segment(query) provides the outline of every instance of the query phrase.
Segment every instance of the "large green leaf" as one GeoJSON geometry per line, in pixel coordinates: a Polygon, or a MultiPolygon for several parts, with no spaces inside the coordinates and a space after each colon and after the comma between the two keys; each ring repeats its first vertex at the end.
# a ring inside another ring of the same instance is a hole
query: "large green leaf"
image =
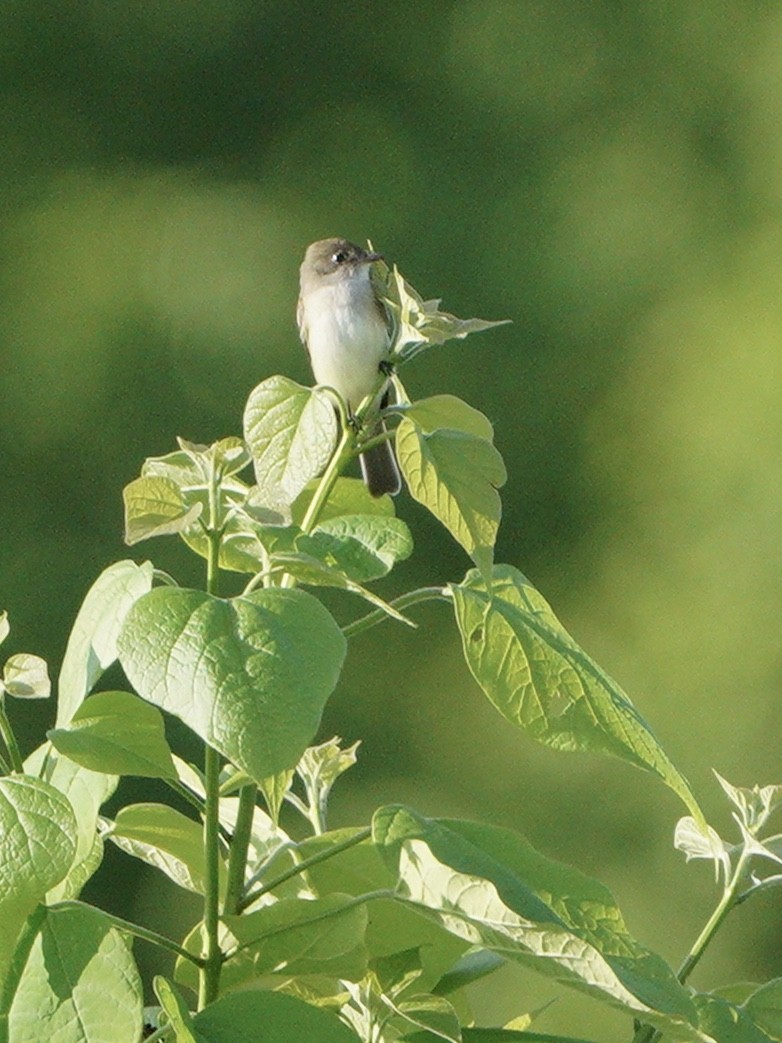
{"type": "Polygon", "coordinates": [[[489,434],[475,434],[483,425],[472,414],[478,413],[466,406],[462,409],[452,405],[454,420],[470,430],[429,426],[441,422],[441,402],[427,411],[426,401],[405,412],[396,433],[396,448],[399,465],[412,496],[431,511],[466,551],[484,574],[489,575],[501,513],[501,503],[497,489],[503,485],[507,476],[502,458],[490,440],[491,427],[486,420],[489,434]],[[468,423],[463,419],[468,409],[472,418],[468,423]]]}
{"type": "Polygon", "coordinates": [[[7,1013],[7,1043],[104,1043],[108,1040],[135,1041],[141,1038],[143,1009],[141,984],[128,942],[99,910],[81,904],[46,909],[22,967],[16,968],[18,979],[7,1013]]]}
{"type": "Polygon", "coordinates": [[[176,771],[165,736],[165,729],[162,715],[158,709],[128,692],[108,691],[98,693],[87,698],[75,713],[68,728],[50,730],[48,736],[57,750],[82,766],[97,771],[119,775],[135,775],[145,777],[176,778],[176,771]]]}
{"type": "Polygon", "coordinates": [[[513,832],[478,823],[428,820],[402,807],[381,809],[374,817],[374,839],[398,874],[397,897],[462,938],[589,993],[655,1025],[675,1032],[675,1039],[694,1040],[703,1038],[694,1027],[698,1020],[691,999],[666,963],[633,940],[608,889],[576,870],[545,858],[513,832]]]}
{"type": "MultiPolygon", "coordinates": [[[[163,804],[146,803],[126,806],[118,812],[106,835],[123,851],[159,869],[179,886],[203,895],[205,889],[203,831],[201,825],[175,809],[163,804]]],[[[221,877],[225,867],[220,863],[221,877]]]]}
{"type": "Polygon", "coordinates": [[[74,712],[102,674],[117,658],[117,637],[131,605],[143,594],[151,589],[153,569],[151,563],[147,562],[140,566],[128,559],[113,564],[100,575],[88,592],[79,611],[68,642],[59,677],[57,727],[68,725],[74,712]]]}
{"type": "Polygon", "coordinates": [[[738,1006],[719,996],[706,994],[696,994],[693,999],[698,1011],[700,1028],[714,1043],[776,1043],[780,1037],[762,1016],[758,1020],[744,1007],[738,1006]],[[770,1026],[772,1031],[766,1031],[770,1026]]]}
{"type": "Polygon", "coordinates": [[[119,642],[121,663],[139,695],[183,720],[197,734],[257,781],[294,766],[317,730],[323,708],[338,679],[346,649],[346,640],[328,611],[308,593],[293,589],[268,589],[225,601],[198,591],[175,588],[157,588],[136,603],[129,614],[119,642]]]}
{"type": "Polygon", "coordinates": [[[704,819],[686,780],[673,765],[624,691],[585,653],[562,626],[543,597],[514,567],[503,565],[494,567],[490,593],[482,577],[473,569],[460,585],[450,585],[467,664],[479,685],[504,718],[521,727],[538,742],[559,750],[583,750],[611,754],[654,773],[678,794],[701,824],[704,819]]]}
{"type": "Polygon", "coordinates": [[[334,1015],[288,995],[267,991],[246,991],[225,996],[198,1013],[193,1020],[196,1030],[209,1043],[292,1043],[296,1041],[311,1041],[315,1043],[357,1043],[359,1037],[334,1015]]]}
{"type": "Polygon", "coordinates": [[[244,413],[244,432],[252,457],[261,500],[269,508],[287,511],[311,479],[320,474],[328,462],[335,447],[337,432],[337,420],[332,400],[324,390],[306,388],[283,376],[274,376],[261,383],[250,394],[244,413]]]}
{"type": "Polygon", "coordinates": [[[32,777],[18,775],[0,779],[0,931],[0,980],[1,984],[19,932],[26,918],[48,891],[65,878],[73,862],[76,851],[76,822],[72,806],[65,796],[46,782],[32,777]]]}

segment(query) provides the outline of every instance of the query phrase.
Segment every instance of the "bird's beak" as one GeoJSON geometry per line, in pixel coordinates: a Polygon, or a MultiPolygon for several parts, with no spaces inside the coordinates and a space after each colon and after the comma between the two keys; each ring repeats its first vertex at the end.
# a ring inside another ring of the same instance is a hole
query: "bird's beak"
{"type": "Polygon", "coordinates": [[[364,259],[364,262],[367,263],[384,260],[384,256],[379,253],[371,252],[373,253],[367,253],[364,259]]]}

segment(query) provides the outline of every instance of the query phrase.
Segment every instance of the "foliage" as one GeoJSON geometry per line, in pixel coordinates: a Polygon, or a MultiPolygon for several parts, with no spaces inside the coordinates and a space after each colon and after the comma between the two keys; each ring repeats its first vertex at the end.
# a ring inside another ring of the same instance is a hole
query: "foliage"
{"type": "MultiPolygon", "coordinates": [[[[412,553],[412,536],[388,497],[375,501],[343,471],[363,447],[373,393],[350,420],[329,389],[309,389],[275,376],[252,391],[244,415],[244,435],[203,446],[181,441],[176,452],[149,460],[125,490],[126,541],[176,534],[205,562],[205,590],[185,589],[148,563],[118,562],[97,577],[77,616],[59,677],[57,722],[42,745],[23,763],[4,700],[47,697],[46,665],[33,655],[13,655],[3,670],[0,712],[0,913],[0,1040],[88,1043],[109,1038],[134,1043],[142,1037],[142,988],[131,950],[134,938],[159,946],[175,958],[170,977],[155,979],[156,1006],[146,1011],[152,1039],[215,1043],[301,1039],[329,1042],[554,1040],[529,1029],[538,1012],[523,1010],[505,1027],[475,1027],[466,989],[507,962],[529,967],[624,1013],[635,1042],[744,1043],[782,1039],[782,993],[778,982],[715,994],[697,994],[686,981],[728,912],[756,892],[779,886],[782,841],[766,827],[782,800],[782,787],[741,789],[719,780],[734,810],[739,840],[730,846],[707,824],[691,789],[626,694],[569,635],[539,592],[516,569],[493,561],[505,472],[488,419],[459,399],[444,394],[412,403],[395,373],[396,402],[385,411],[408,490],[445,526],[475,565],[460,582],[414,590],[389,603],[370,586],[412,553]],[[415,625],[408,611],[426,599],[451,605],[469,670],[501,716],[547,747],[611,754],[656,777],[681,798],[689,814],[677,825],[676,844],[690,858],[711,859],[723,889],[714,911],[677,972],[632,936],[609,889],[578,870],[546,858],[517,833],[483,823],[427,818],[409,806],[380,806],[366,828],[328,829],[330,790],[356,760],[356,745],[314,744],[324,706],[338,683],[349,642],[374,625],[415,625]],[[202,898],[202,917],[180,941],[80,902],[81,888],[99,868],[106,840],[202,898]],[[172,803],[125,804],[110,817],[100,811],[123,775],[160,779],[172,789],[172,803]],[[204,745],[203,769],[185,763],[167,744],[164,713],[178,717],[204,745]],[[311,591],[326,586],[368,603],[369,612],[341,624],[311,591]],[[118,659],[134,691],[94,690],[108,667],[118,659]],[[295,834],[280,823],[284,804],[300,813],[303,828],[295,834]]],[[[392,357],[397,369],[433,346],[494,324],[456,319],[420,297],[398,274],[381,268],[378,274],[398,331],[392,357]]]]}

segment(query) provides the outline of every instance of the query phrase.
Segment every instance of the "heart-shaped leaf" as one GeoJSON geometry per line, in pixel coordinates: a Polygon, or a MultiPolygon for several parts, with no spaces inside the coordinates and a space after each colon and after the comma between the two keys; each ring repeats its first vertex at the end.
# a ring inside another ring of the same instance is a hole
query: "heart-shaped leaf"
{"type": "Polygon", "coordinates": [[[141,696],[177,717],[257,782],[294,766],[317,730],[322,710],[338,679],[346,649],[346,641],[334,619],[315,598],[298,589],[267,589],[230,600],[217,599],[199,591],[168,587],[155,589],[137,602],[129,614],[119,642],[121,664],[141,696]]]}

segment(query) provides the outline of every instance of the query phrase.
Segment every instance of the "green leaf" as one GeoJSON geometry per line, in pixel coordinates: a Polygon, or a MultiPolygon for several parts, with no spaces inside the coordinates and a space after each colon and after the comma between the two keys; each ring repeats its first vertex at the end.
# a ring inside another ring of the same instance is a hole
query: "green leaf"
{"type": "Polygon", "coordinates": [[[745,1011],[755,1025],[776,1041],[782,1040],[782,978],[776,978],[759,987],[746,1000],[743,1005],[745,1011]]]}
{"type": "Polygon", "coordinates": [[[694,859],[707,859],[715,862],[715,873],[721,867],[726,882],[730,871],[730,857],[728,848],[713,828],[709,826],[704,827],[691,816],[685,816],[677,822],[674,834],[674,848],[683,852],[687,861],[694,859]]]}
{"type": "Polygon", "coordinates": [[[97,832],[97,823],[101,806],[113,794],[118,781],[116,776],[95,772],[82,767],[59,753],[47,742],[32,753],[25,762],[25,770],[30,774],[35,773],[65,796],[73,808],[76,818],[75,836],[76,852],[71,866],[65,879],[47,893],[47,901],[51,903],[63,899],[74,898],[100,864],[103,847],[97,832]]]}
{"type": "Polygon", "coordinates": [[[713,1040],[717,1043],[771,1043],[776,1037],[767,1034],[746,1010],[733,1004],[722,998],[714,995],[696,994],[693,998],[698,1011],[699,1019],[698,1023],[701,1030],[707,1034],[709,1040],[713,1040]]]}
{"type": "Polygon", "coordinates": [[[597,997],[659,1027],[673,1032],[676,1039],[697,1039],[695,1010],[688,994],[662,959],[641,947],[629,934],[609,889],[576,870],[543,857],[518,835],[503,829],[477,823],[428,820],[401,806],[377,811],[373,824],[375,841],[399,875],[396,896],[458,936],[597,997]]]}
{"type": "Polygon", "coordinates": [[[1,686],[10,696],[28,699],[48,698],[51,691],[51,685],[45,660],[35,655],[20,653],[10,657],[4,666],[1,686]]]}
{"type": "Polygon", "coordinates": [[[127,485],[123,491],[125,514],[125,543],[132,545],[150,537],[178,533],[189,526],[203,512],[203,503],[197,502],[187,505],[179,487],[171,478],[151,475],[136,479],[127,485]]]}
{"type": "MultiPolygon", "coordinates": [[[[199,894],[205,893],[203,831],[200,824],[167,805],[146,803],[127,806],[121,809],[107,831],[106,836],[123,851],[160,870],[179,886],[199,894]]],[[[225,868],[221,862],[221,874],[225,868]]]]}
{"type": "Polygon", "coordinates": [[[46,733],[56,749],[77,763],[87,768],[111,774],[159,778],[176,778],[177,774],[166,739],[163,717],[157,708],[129,693],[120,691],[99,692],[87,698],[75,713],[67,729],[55,729],[46,733]]]}
{"type": "Polygon", "coordinates": [[[384,998],[386,1003],[396,1015],[396,1024],[400,1029],[409,1031],[411,1027],[427,1031],[430,1039],[446,1040],[450,1043],[462,1043],[462,1035],[457,1015],[449,1001],[440,996],[425,994],[418,996],[413,996],[400,1001],[394,1001],[387,994],[384,998]]]}
{"type": "MultiPolygon", "coordinates": [[[[373,498],[362,479],[349,478],[341,476],[337,480],[319,514],[319,524],[344,515],[376,515],[380,517],[392,517],[396,514],[393,498],[386,494],[373,498]]],[[[291,508],[293,522],[299,526],[302,522],[319,482],[313,481],[308,483],[291,508]]]]}
{"type": "Polygon", "coordinates": [[[494,433],[492,424],[484,414],[456,396],[444,394],[422,399],[402,407],[397,407],[401,414],[411,420],[426,433],[441,429],[448,429],[462,432],[484,440],[493,441],[494,433]]]}
{"type": "Polygon", "coordinates": [[[427,430],[405,415],[397,428],[396,440],[397,458],[411,495],[431,511],[465,550],[483,573],[489,573],[501,514],[501,502],[497,490],[506,481],[506,472],[501,456],[489,440],[464,431],[448,429],[427,430]]]}
{"type": "Polygon", "coordinates": [[[139,694],[161,708],[179,717],[198,735],[259,783],[269,776],[293,767],[319,727],[323,706],[336,685],[346,651],[346,641],[330,613],[313,597],[297,589],[268,589],[225,601],[198,591],[175,588],[157,588],[138,601],[130,613],[120,638],[120,655],[123,668],[139,694]]]}
{"type": "Polygon", "coordinates": [[[546,601],[515,567],[495,566],[490,594],[482,577],[473,569],[460,585],[451,585],[456,618],[468,667],[486,695],[504,717],[525,730],[536,741],[559,750],[581,750],[611,754],[657,775],[682,799],[699,823],[706,823],[688,784],[665,754],[649,728],[622,689],[578,645],[559,622],[546,601]]]}
{"type": "Polygon", "coordinates": [[[76,821],[71,804],[63,794],[42,780],[26,776],[16,775],[0,779],[0,924],[0,984],[15,946],[18,934],[27,917],[47,892],[65,878],[73,862],[76,851],[76,821]]]}
{"type": "Polygon", "coordinates": [[[765,825],[769,817],[782,803],[782,785],[769,785],[762,787],[756,785],[751,788],[745,787],[735,787],[715,771],[718,782],[731,802],[736,808],[741,821],[754,835],[765,825]]]}
{"type": "Polygon", "coordinates": [[[242,916],[224,916],[224,921],[239,946],[243,948],[242,957],[251,959],[254,976],[275,973],[290,976],[310,974],[323,974],[355,981],[366,973],[367,959],[364,938],[367,922],[367,911],[365,905],[356,905],[356,900],[348,895],[334,893],[318,899],[284,899],[242,916]]]}
{"type": "Polygon", "coordinates": [[[322,472],[334,451],[338,428],[334,405],[329,395],[324,390],[306,388],[282,376],[275,376],[259,384],[249,396],[244,415],[244,432],[252,457],[262,502],[274,509],[286,511],[310,481],[322,472]]]}
{"type": "Polygon", "coordinates": [[[158,975],[153,980],[154,991],[170,1023],[174,1030],[176,1043],[198,1043],[201,1038],[197,1033],[189,1009],[175,987],[162,976],[158,975]]]}
{"type": "Polygon", "coordinates": [[[260,1043],[259,1026],[263,1026],[262,1043],[290,1043],[294,1040],[309,1041],[313,1043],[357,1043],[358,1037],[334,1015],[319,1009],[294,997],[272,991],[247,991],[226,995],[198,1013],[194,1019],[195,1027],[208,1043],[260,1043]]]}
{"type": "Polygon", "coordinates": [[[99,910],[83,905],[47,909],[31,946],[8,1012],[8,1043],[39,1043],[43,1040],[59,1043],[103,1043],[107,1040],[135,1041],[141,1038],[143,1009],[141,983],[127,940],[99,910]]]}
{"type": "Polygon", "coordinates": [[[464,320],[440,310],[440,300],[424,301],[421,296],[402,276],[395,265],[391,271],[382,260],[373,264],[371,276],[377,293],[381,297],[392,320],[394,328],[392,355],[397,365],[408,361],[427,348],[454,338],[462,339],[471,333],[489,329],[506,323],[511,320],[490,321],[475,318],[464,320]]]}
{"type": "Polygon", "coordinates": [[[409,557],[413,548],[412,536],[406,523],[399,518],[374,515],[348,515],[321,521],[310,536],[302,535],[296,541],[297,548],[337,568],[353,581],[363,584],[386,575],[396,563],[409,557]]]}
{"type": "Polygon", "coordinates": [[[116,640],[130,606],[142,595],[151,589],[153,568],[149,561],[140,566],[131,561],[126,560],[115,563],[101,574],[90,589],[79,611],[70,636],[59,676],[57,726],[62,727],[68,724],[74,712],[105,670],[114,662],[117,656],[116,640]]]}
{"type": "Polygon", "coordinates": [[[279,825],[279,816],[286,795],[290,787],[294,774],[294,769],[288,769],[260,781],[259,786],[269,811],[270,818],[275,825],[279,825]]]}
{"type": "Polygon", "coordinates": [[[0,644],[2,644],[8,636],[10,629],[10,625],[8,621],[7,611],[0,612],[0,644]]]}

